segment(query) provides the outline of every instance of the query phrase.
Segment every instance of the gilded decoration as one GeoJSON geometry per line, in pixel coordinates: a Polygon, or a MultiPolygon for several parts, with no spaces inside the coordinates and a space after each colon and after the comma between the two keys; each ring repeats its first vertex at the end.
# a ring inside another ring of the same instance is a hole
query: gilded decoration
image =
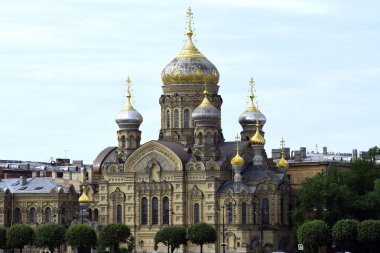
{"type": "Polygon", "coordinates": [[[212,72],[208,71],[204,74],[199,68],[195,68],[195,70],[187,69],[181,71],[177,69],[175,69],[168,73],[164,70],[162,74],[162,80],[165,85],[172,84],[201,84],[203,85],[206,80],[207,84],[212,84],[214,85],[218,84],[219,80],[219,74],[217,70],[215,68],[212,72]]]}

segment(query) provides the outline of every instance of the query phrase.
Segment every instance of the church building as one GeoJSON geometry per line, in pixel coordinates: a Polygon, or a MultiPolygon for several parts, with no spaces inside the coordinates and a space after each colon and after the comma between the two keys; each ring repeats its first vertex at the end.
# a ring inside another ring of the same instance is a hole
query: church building
{"type": "MultiPolygon", "coordinates": [[[[278,250],[287,251],[291,250],[293,237],[291,231],[290,210],[293,204],[294,193],[286,176],[287,163],[283,156],[276,165],[268,158],[264,148],[265,141],[263,128],[267,120],[255,104],[254,80],[250,82],[250,102],[247,110],[236,116],[242,128],[241,134],[236,140],[228,141],[224,140],[221,123],[222,98],[218,91],[219,73],[215,65],[198,50],[193,41],[193,25],[191,9],[189,7],[187,23],[187,42],[180,52],[164,68],[161,75],[163,92],[159,98],[161,109],[161,119],[158,139],[142,144],[140,126],[143,122],[143,116],[132,106],[131,81],[129,77],[125,105],[115,119],[118,127],[116,146],[104,148],[94,161],[92,170],[88,172],[88,181],[85,191],[90,200],[88,207],[91,218],[101,225],[112,223],[123,223],[129,226],[132,234],[136,239],[136,246],[152,253],[155,233],[167,225],[175,225],[187,227],[195,223],[204,222],[212,225],[217,230],[218,238],[215,244],[204,246],[204,252],[270,252],[278,250]]],[[[190,243],[186,246],[182,246],[177,252],[199,252],[199,246],[190,243]]],[[[158,252],[166,252],[166,246],[159,244],[158,252]]]]}

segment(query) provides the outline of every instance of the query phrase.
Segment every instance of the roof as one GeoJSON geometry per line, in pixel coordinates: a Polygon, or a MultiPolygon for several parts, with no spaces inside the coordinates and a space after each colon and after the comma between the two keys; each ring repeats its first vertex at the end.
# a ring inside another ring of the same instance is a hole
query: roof
{"type": "Polygon", "coordinates": [[[103,162],[108,155],[115,150],[116,150],[116,147],[108,147],[106,148],[100,152],[96,158],[93,163],[93,172],[96,173],[96,172],[99,173],[100,171],[101,166],[103,162]]]}
{"type": "Polygon", "coordinates": [[[43,194],[50,193],[55,189],[59,190],[62,189],[66,192],[68,191],[68,188],[54,181],[53,179],[44,177],[38,177],[34,178],[25,178],[26,182],[23,186],[20,182],[22,179],[15,178],[9,179],[2,179],[0,182],[0,188],[5,190],[7,189],[12,193],[22,193],[43,194]]]}
{"type": "Polygon", "coordinates": [[[175,142],[161,141],[155,141],[158,143],[163,145],[171,150],[179,157],[181,161],[185,162],[189,159],[190,155],[187,151],[188,149],[183,145],[175,142]]]}
{"type": "Polygon", "coordinates": [[[271,169],[267,166],[263,165],[253,165],[251,161],[243,167],[242,171],[242,175],[246,176],[247,180],[250,180],[259,181],[263,179],[268,178],[272,181],[282,181],[284,175],[282,174],[277,174],[271,169]]]}
{"type": "Polygon", "coordinates": [[[233,193],[241,193],[244,189],[247,190],[248,193],[254,193],[256,189],[256,187],[247,185],[242,182],[234,182],[233,180],[230,180],[226,181],[219,187],[218,192],[225,192],[229,190],[230,189],[232,189],[233,193]]]}

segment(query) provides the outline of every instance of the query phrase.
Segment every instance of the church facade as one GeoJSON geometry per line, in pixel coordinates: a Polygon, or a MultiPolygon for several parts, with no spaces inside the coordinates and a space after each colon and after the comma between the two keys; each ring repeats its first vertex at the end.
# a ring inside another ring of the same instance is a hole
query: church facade
{"type": "MultiPolygon", "coordinates": [[[[193,44],[192,14],[189,8],[188,15],[187,41],[180,53],[162,70],[163,93],[159,99],[161,110],[161,127],[158,140],[154,140],[141,144],[141,132],[139,128],[144,118],[131,104],[131,82],[128,77],[127,102],[116,118],[117,128],[117,146],[105,148],[94,161],[93,167],[88,176],[88,183],[85,190],[90,199],[89,208],[90,217],[100,225],[112,223],[123,223],[128,225],[135,238],[138,249],[153,250],[155,233],[165,226],[175,225],[188,227],[194,223],[205,222],[215,227],[218,235],[217,243],[204,246],[204,252],[230,252],[255,252],[279,250],[287,251],[291,250],[293,237],[291,230],[290,211],[294,197],[292,189],[285,173],[287,164],[283,156],[277,165],[268,160],[264,147],[265,141],[263,129],[266,119],[254,103],[253,79],[251,82],[250,105],[240,116],[239,121],[242,127],[241,136],[234,141],[224,141],[221,124],[222,97],[218,93],[219,71],[193,44]]],[[[178,252],[199,252],[199,246],[189,244],[180,248],[178,252]]],[[[166,252],[166,246],[159,245],[159,252],[166,252]]]]}

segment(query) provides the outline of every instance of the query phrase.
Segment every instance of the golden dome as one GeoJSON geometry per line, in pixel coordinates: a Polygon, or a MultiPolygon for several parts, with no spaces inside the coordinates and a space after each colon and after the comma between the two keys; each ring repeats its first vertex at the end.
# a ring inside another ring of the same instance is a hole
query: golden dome
{"type": "Polygon", "coordinates": [[[86,194],[85,191],[85,186],[83,186],[82,189],[82,194],[79,199],[79,203],[89,203],[90,201],[90,200],[86,194]]]}
{"type": "Polygon", "coordinates": [[[239,155],[239,147],[238,142],[239,138],[238,134],[235,139],[236,139],[236,153],[235,157],[232,158],[231,163],[232,165],[239,166],[243,166],[245,162],[243,158],[239,155]]]}
{"type": "Polygon", "coordinates": [[[276,166],[279,168],[288,168],[289,166],[288,162],[285,160],[284,156],[284,152],[282,152],[282,156],[280,160],[276,163],[276,166]]]}
{"type": "Polygon", "coordinates": [[[214,84],[216,85],[219,81],[219,73],[216,67],[197,49],[192,40],[193,33],[192,26],[192,12],[190,7],[187,13],[188,19],[188,23],[187,34],[188,38],[185,45],[180,52],[172,61],[167,64],[161,73],[161,77],[164,85],[177,84],[204,84],[205,80],[209,84],[214,84]]]}
{"type": "Polygon", "coordinates": [[[266,141],[264,137],[260,134],[259,129],[259,122],[257,119],[256,124],[256,133],[252,136],[250,140],[249,139],[250,144],[255,145],[265,145],[266,141]]]}

